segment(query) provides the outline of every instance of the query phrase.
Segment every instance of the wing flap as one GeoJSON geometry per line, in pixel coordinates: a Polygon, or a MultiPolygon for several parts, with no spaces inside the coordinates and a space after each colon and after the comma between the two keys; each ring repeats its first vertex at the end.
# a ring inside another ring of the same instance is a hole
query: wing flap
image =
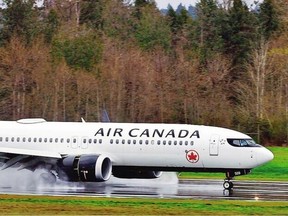
{"type": "Polygon", "coordinates": [[[58,158],[62,158],[61,154],[60,154],[56,152],[44,151],[35,150],[14,148],[10,148],[0,147],[0,152],[5,153],[15,154],[19,155],[23,155],[36,156],[41,157],[58,158]]]}

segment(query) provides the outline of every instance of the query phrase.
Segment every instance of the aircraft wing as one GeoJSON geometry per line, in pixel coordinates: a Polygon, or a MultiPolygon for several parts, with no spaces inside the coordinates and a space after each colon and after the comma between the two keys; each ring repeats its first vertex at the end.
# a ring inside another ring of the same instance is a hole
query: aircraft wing
{"type": "Polygon", "coordinates": [[[34,150],[15,148],[0,147],[0,152],[2,153],[6,153],[19,155],[36,156],[40,157],[57,158],[62,158],[61,154],[55,152],[45,151],[34,150]]]}
{"type": "Polygon", "coordinates": [[[32,167],[40,163],[45,160],[55,160],[62,158],[61,154],[54,152],[44,151],[34,150],[15,148],[0,147],[0,170],[4,170],[8,168],[16,165],[17,166],[19,170],[25,168],[32,167]]]}

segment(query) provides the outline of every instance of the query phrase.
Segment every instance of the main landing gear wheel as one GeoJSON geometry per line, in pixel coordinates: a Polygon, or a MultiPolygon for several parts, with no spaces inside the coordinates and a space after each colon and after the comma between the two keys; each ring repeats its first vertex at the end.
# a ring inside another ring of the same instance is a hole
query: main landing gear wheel
{"type": "Polygon", "coordinates": [[[232,184],[234,183],[228,180],[225,180],[223,184],[224,189],[231,190],[232,190],[234,185],[232,184]]]}

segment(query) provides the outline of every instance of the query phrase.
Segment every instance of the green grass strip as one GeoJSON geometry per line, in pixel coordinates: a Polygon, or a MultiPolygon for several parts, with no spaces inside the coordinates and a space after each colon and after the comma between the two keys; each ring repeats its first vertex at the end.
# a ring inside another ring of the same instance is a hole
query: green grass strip
{"type": "Polygon", "coordinates": [[[220,200],[218,201],[212,200],[166,199],[144,199],[122,198],[95,198],[73,197],[57,197],[35,196],[0,195],[0,209],[2,215],[14,214],[21,215],[25,214],[28,215],[116,215],[198,215],[245,215],[249,214],[264,215],[288,215],[288,207],[287,202],[249,201],[242,201],[220,200]]]}

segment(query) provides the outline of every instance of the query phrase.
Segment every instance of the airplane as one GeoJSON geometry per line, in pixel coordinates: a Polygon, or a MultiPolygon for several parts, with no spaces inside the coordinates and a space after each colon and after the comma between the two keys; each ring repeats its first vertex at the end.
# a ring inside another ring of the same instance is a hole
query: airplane
{"type": "Polygon", "coordinates": [[[48,171],[43,177],[54,183],[58,180],[77,182],[98,182],[107,181],[112,175],[118,178],[142,178],[147,179],[160,177],[163,171],[184,172],[221,172],[227,174],[223,184],[224,189],[231,190],[233,186],[232,179],[236,176],[248,174],[254,168],[272,160],[274,156],[268,149],[254,142],[250,136],[233,130],[218,127],[186,124],[134,123],[85,122],[82,118],[82,122],[49,122],[41,118],[30,118],[14,121],[0,121],[0,171],[12,167],[18,170],[27,169],[34,171],[40,167],[48,171]]]}

